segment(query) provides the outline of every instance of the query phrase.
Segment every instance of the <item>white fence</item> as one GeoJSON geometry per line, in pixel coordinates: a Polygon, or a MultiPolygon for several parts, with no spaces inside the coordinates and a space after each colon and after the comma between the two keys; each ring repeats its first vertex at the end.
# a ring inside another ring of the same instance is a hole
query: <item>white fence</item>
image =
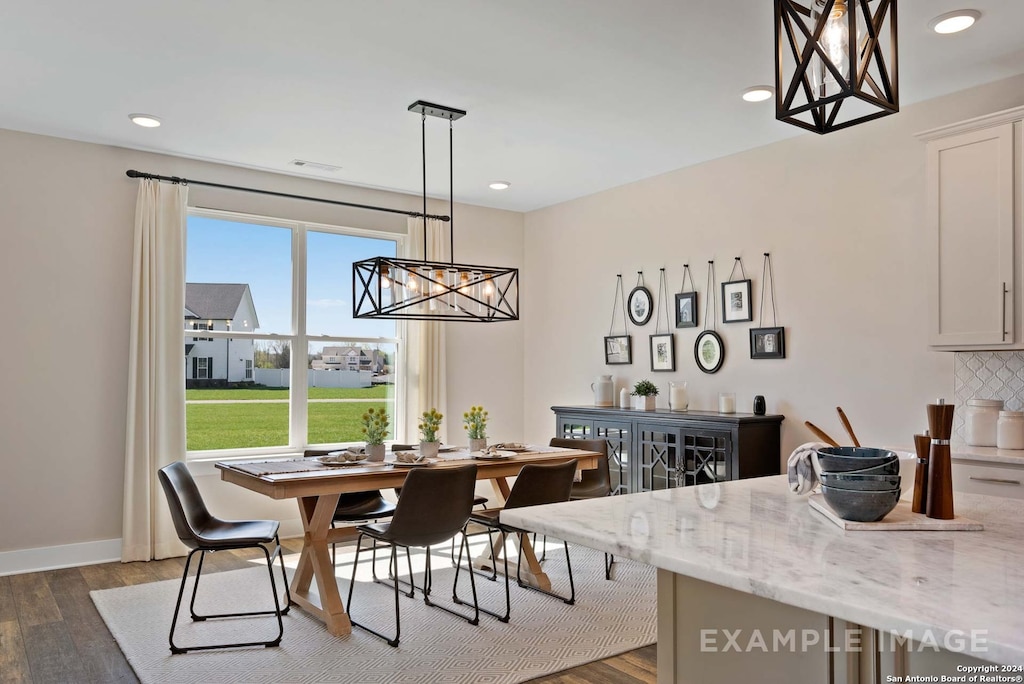
{"type": "MultiPolygon", "coordinates": [[[[369,371],[317,370],[309,369],[308,374],[308,387],[364,388],[371,386],[373,374],[369,371]]],[[[271,369],[255,368],[254,373],[254,381],[258,384],[274,387],[290,387],[290,369],[271,369]]]]}

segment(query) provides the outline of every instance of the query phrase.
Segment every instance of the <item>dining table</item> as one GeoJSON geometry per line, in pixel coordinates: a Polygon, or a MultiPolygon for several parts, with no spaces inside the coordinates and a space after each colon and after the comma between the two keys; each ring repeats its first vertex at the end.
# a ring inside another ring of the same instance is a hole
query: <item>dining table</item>
{"type": "MultiPolygon", "coordinates": [[[[398,463],[390,452],[384,462],[368,462],[338,467],[323,464],[313,458],[265,460],[232,460],[215,463],[222,480],[275,499],[296,498],[303,530],[303,543],[299,560],[291,582],[292,599],[300,608],[323,621],[331,634],[342,637],[351,633],[351,624],[343,604],[329,547],[333,543],[352,540],[351,528],[332,528],[333,517],[341,494],[345,493],[401,487],[412,467],[444,468],[476,463],[478,480],[489,480],[496,496],[504,503],[510,492],[508,478],[515,477],[525,464],[556,464],[576,459],[578,470],[596,469],[601,454],[590,451],[543,446],[523,445],[523,450],[504,454],[499,458],[482,458],[486,454],[472,453],[463,448],[441,453],[426,466],[398,463]]],[[[520,544],[525,567],[522,573],[523,580],[549,591],[551,584],[527,538],[524,534],[520,544]]],[[[477,564],[488,562],[491,554],[487,553],[477,564]]],[[[504,550],[494,545],[495,553],[504,550]]]]}

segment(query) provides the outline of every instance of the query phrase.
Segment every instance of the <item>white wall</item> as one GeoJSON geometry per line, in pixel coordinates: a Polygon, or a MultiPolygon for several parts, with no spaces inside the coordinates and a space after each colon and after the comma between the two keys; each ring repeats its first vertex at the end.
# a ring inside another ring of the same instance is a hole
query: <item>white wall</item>
{"type": "MultiPolygon", "coordinates": [[[[120,538],[121,524],[133,223],[137,183],[123,175],[127,168],[243,186],[416,210],[421,198],[110,147],[0,130],[0,319],[6,322],[0,365],[4,383],[0,401],[0,555],[26,549],[120,538]],[[58,360],[66,358],[71,348],[76,358],[90,360],[71,375],[58,360]]],[[[464,324],[449,335],[450,400],[446,413],[459,416],[470,401],[488,405],[504,439],[522,432],[522,326],[515,323],[490,326],[464,324]]],[[[406,217],[192,186],[189,200],[194,206],[404,233],[406,217]]],[[[467,262],[522,264],[522,214],[456,205],[456,257],[467,262]]],[[[199,487],[215,499],[214,511],[224,515],[298,517],[294,502],[276,502],[221,483],[209,468],[199,487]]],[[[431,202],[429,212],[447,213],[447,202],[431,202]]]]}
{"type": "MultiPolygon", "coordinates": [[[[925,404],[939,396],[952,397],[953,355],[927,350],[924,230],[924,145],[913,137],[915,132],[1024,103],[1024,76],[908,107],[897,115],[824,136],[806,135],[527,214],[526,223],[524,291],[526,438],[547,439],[555,429],[550,405],[593,403],[589,385],[599,373],[613,373],[619,386],[649,377],[662,388],[658,406],[666,406],[669,380],[688,380],[692,409],[714,409],[718,391],[735,391],[739,410],[750,411],[753,395],[764,394],[770,412],[783,414],[783,459],[796,444],[813,438],[803,424],[806,419],[846,441],[834,408],[843,406],[863,444],[908,445],[913,433],[925,428],[925,404]],[[659,267],[667,267],[669,295],[679,289],[683,262],[690,264],[699,293],[703,320],[708,259],[716,260],[717,284],[727,279],[735,256],[741,256],[748,275],[754,278],[754,304],[760,300],[762,252],[771,252],[776,279],[779,324],[786,327],[786,360],[749,359],[748,327],[772,325],[765,319],[717,326],[727,349],[724,368],[713,376],[700,372],[693,359],[693,345],[700,328],[676,330],[677,373],[650,373],[648,336],[656,331],[654,319],[642,328],[632,327],[634,358],[631,366],[604,366],[602,338],[608,334],[616,274],[622,272],[627,294],[642,268],[648,286],[656,293],[659,267]]],[[[771,103],[764,103],[764,116],[771,116],[771,103]]]]}

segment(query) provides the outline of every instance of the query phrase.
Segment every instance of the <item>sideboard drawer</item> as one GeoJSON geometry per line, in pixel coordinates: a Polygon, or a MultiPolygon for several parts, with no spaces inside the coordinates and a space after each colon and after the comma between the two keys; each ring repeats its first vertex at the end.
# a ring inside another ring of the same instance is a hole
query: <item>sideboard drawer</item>
{"type": "Polygon", "coordinates": [[[1007,464],[999,464],[987,463],[983,464],[953,461],[952,466],[954,490],[975,494],[981,494],[1024,499],[1024,467],[1007,464]]]}

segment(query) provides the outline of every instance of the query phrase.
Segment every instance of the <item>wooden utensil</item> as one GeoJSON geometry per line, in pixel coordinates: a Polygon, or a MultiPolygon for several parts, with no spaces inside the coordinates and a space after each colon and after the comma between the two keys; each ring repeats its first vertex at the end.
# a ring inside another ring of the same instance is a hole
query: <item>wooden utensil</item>
{"type": "Polygon", "coordinates": [[[854,446],[860,447],[861,445],[853,430],[849,421],[842,408],[837,406],[836,409],[840,419],[846,431],[852,440],[854,446]]]}
{"type": "Polygon", "coordinates": [[[825,442],[831,446],[836,447],[841,446],[826,433],[809,421],[805,421],[804,425],[822,441],[825,442]]]}

